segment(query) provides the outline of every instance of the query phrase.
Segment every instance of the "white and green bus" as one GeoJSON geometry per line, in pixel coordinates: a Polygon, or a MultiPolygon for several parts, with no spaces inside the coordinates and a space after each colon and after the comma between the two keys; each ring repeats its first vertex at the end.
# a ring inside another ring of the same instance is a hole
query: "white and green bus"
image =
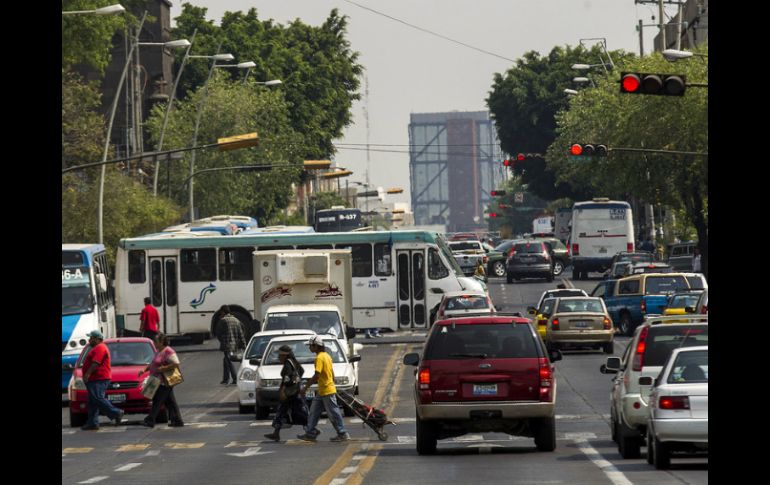
{"type": "Polygon", "coordinates": [[[443,237],[439,233],[423,231],[373,231],[363,232],[284,234],[276,233],[221,236],[206,234],[176,233],[172,235],[151,235],[120,240],[116,262],[117,325],[128,333],[137,332],[144,297],[150,296],[160,315],[160,331],[172,335],[187,335],[199,343],[214,332],[220,306],[227,304],[242,323],[246,334],[251,335],[257,328],[254,319],[252,254],[253,250],[299,249],[351,249],[353,261],[352,283],[353,293],[353,326],[359,329],[376,327],[394,330],[423,329],[429,327],[429,312],[440,300],[443,292],[482,289],[482,285],[476,279],[464,277],[443,237]]]}

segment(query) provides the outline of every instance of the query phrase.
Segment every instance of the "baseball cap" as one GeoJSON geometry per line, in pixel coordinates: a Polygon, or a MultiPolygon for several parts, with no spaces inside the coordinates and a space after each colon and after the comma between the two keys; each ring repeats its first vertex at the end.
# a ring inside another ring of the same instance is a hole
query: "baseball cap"
{"type": "Polygon", "coordinates": [[[93,330],[87,334],[87,337],[93,337],[104,340],[104,338],[103,334],[98,330],[93,330]]]}
{"type": "Polygon", "coordinates": [[[306,345],[310,346],[311,345],[315,345],[323,347],[324,343],[322,337],[318,335],[313,335],[306,343],[306,345]]]}

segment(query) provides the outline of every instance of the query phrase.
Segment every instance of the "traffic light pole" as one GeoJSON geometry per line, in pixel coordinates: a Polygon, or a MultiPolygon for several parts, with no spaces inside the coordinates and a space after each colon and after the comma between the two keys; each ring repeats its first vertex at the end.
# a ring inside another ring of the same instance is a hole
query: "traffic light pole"
{"type": "Polygon", "coordinates": [[[681,155],[704,156],[708,157],[708,152],[692,152],[686,151],[664,150],[647,149],[635,148],[618,148],[614,147],[612,148],[608,148],[608,152],[616,151],[621,152],[630,152],[651,153],[681,155]]]}

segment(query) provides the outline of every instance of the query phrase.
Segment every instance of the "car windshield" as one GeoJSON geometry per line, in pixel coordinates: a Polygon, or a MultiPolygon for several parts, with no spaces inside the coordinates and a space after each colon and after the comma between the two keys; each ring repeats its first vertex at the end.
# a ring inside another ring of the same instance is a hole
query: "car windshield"
{"type": "Polygon", "coordinates": [[[495,251],[504,252],[505,252],[509,251],[514,242],[511,241],[505,241],[500,244],[494,248],[495,251]]]}
{"type": "Polygon", "coordinates": [[[558,306],[556,313],[573,313],[582,312],[605,313],[601,303],[601,302],[597,297],[592,299],[572,299],[560,300],[558,306]]]}
{"type": "MultiPolygon", "coordinates": [[[[280,361],[278,355],[280,346],[288,345],[292,350],[297,360],[300,364],[311,364],[315,362],[316,356],[305,343],[310,339],[306,335],[303,339],[293,340],[270,341],[268,345],[265,358],[261,365],[280,365],[280,361]]],[[[329,354],[333,363],[346,363],[345,358],[336,340],[324,340],[325,351],[329,354]]]]}
{"type": "Polygon", "coordinates": [[[250,341],[248,346],[245,352],[244,360],[254,359],[258,359],[262,357],[264,353],[264,351],[271,339],[276,338],[277,335],[274,334],[270,335],[263,335],[255,334],[250,341]]]}
{"type": "Polygon", "coordinates": [[[338,337],[343,335],[341,324],[337,312],[331,311],[315,311],[311,312],[271,313],[269,313],[263,331],[294,329],[304,329],[311,330],[318,334],[329,334],[338,337]]]}
{"type": "Polygon", "coordinates": [[[563,289],[559,290],[555,290],[547,292],[547,298],[554,298],[574,296],[586,296],[585,291],[580,289],[563,289]]]}
{"type": "MultiPolygon", "coordinates": [[[[111,342],[105,344],[109,350],[111,367],[124,366],[144,365],[149,364],[155,354],[153,347],[149,342],[111,342]]],[[[86,357],[92,348],[91,346],[87,346],[78,363],[77,367],[81,368],[86,357]]]]}
{"type": "Polygon", "coordinates": [[[708,350],[699,350],[695,351],[680,352],[675,361],[668,376],[667,383],[681,384],[692,383],[708,383],[708,350]]]}
{"type": "Polygon", "coordinates": [[[689,288],[687,281],[683,276],[651,276],[646,279],[645,290],[645,295],[653,294],[672,293],[678,291],[688,290],[689,288]]]}
{"type": "Polygon", "coordinates": [[[446,305],[446,310],[459,310],[482,309],[488,309],[489,306],[487,298],[483,296],[469,295],[449,298],[446,305]]]}
{"type": "Polygon", "coordinates": [[[527,253],[538,254],[543,252],[543,248],[542,243],[520,243],[515,245],[515,253],[527,253]]]}
{"type": "Polygon", "coordinates": [[[651,326],[645,342],[644,366],[663,366],[674,349],[683,347],[702,346],[708,346],[708,329],[707,325],[702,325],[693,326],[687,325],[667,326],[663,324],[651,326]]]}
{"type": "Polygon", "coordinates": [[[530,324],[483,324],[441,325],[433,330],[426,345],[425,360],[464,359],[483,356],[487,358],[535,358],[539,357],[530,324]]]}

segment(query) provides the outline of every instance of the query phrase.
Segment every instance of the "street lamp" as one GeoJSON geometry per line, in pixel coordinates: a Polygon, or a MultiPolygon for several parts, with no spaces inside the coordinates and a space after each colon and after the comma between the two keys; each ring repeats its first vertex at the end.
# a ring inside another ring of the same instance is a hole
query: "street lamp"
{"type": "Polygon", "coordinates": [[[709,56],[706,54],[697,53],[690,51],[686,51],[671,49],[662,50],[662,54],[667,61],[674,62],[680,59],[686,59],[695,56],[707,58],[709,56]]]}
{"type": "Polygon", "coordinates": [[[571,89],[565,89],[562,91],[566,94],[571,95],[577,95],[578,93],[578,91],[571,89]]]}
{"type": "Polygon", "coordinates": [[[125,11],[125,9],[121,4],[116,4],[92,10],[76,11],[62,11],[62,15],[88,14],[103,15],[107,15],[121,13],[125,11]]]}

